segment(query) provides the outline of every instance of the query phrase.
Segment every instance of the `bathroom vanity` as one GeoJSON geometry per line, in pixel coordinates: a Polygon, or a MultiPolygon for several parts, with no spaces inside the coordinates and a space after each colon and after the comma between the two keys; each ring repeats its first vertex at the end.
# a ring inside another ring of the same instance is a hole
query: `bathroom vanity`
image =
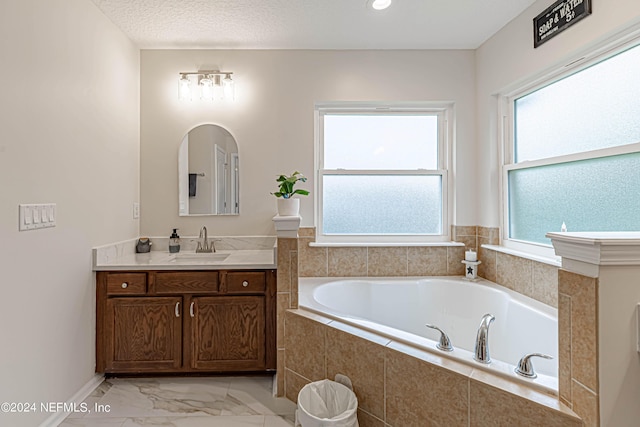
{"type": "Polygon", "coordinates": [[[236,251],[224,262],[211,262],[206,257],[178,258],[159,253],[129,255],[96,265],[96,372],[111,374],[128,373],[203,373],[264,372],[276,369],[276,270],[268,251],[236,251]]]}

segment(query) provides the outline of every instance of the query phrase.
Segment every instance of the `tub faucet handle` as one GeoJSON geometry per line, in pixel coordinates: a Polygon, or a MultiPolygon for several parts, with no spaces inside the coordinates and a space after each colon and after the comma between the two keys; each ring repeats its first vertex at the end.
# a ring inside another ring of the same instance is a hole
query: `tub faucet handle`
{"type": "Polygon", "coordinates": [[[453,347],[450,340],[448,336],[443,330],[438,327],[434,325],[428,324],[424,325],[429,328],[437,330],[441,334],[440,336],[439,343],[435,346],[439,349],[443,351],[449,352],[453,351],[453,347]]]}
{"type": "Polygon", "coordinates": [[[533,357],[541,357],[547,359],[553,359],[553,357],[549,355],[538,353],[532,353],[526,355],[521,358],[516,367],[515,370],[516,373],[524,377],[533,379],[537,377],[537,375],[534,370],[533,365],[530,359],[533,357]]]}

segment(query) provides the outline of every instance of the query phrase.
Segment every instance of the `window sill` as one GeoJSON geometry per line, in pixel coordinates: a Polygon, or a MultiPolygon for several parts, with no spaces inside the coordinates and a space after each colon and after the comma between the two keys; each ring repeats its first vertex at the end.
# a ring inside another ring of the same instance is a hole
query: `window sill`
{"type": "Polygon", "coordinates": [[[502,253],[511,255],[546,264],[557,267],[561,267],[561,258],[556,256],[557,257],[546,257],[508,248],[503,246],[482,244],[481,247],[487,249],[502,253]]]}
{"type": "Polygon", "coordinates": [[[309,247],[464,247],[465,245],[459,242],[444,241],[442,242],[395,242],[397,243],[389,242],[382,243],[370,242],[310,242],[309,247]]]}

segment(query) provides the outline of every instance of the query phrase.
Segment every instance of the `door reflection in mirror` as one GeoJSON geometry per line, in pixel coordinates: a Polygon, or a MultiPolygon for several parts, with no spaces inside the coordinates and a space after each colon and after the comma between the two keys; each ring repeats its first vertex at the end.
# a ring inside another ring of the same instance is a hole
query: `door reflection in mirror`
{"type": "Polygon", "coordinates": [[[184,137],[180,145],[178,158],[179,212],[179,216],[200,215],[239,215],[239,160],[237,143],[231,133],[222,127],[212,124],[204,124],[191,129],[184,137]]]}

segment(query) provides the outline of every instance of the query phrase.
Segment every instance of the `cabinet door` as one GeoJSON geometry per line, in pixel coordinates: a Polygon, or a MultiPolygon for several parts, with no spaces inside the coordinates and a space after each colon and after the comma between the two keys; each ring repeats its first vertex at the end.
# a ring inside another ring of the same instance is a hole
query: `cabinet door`
{"type": "Polygon", "coordinates": [[[265,296],[218,296],[216,297],[197,297],[192,299],[193,307],[191,321],[191,367],[200,370],[223,371],[241,371],[264,370],[266,366],[265,357],[265,296]]]}
{"type": "Polygon", "coordinates": [[[106,372],[138,372],[170,370],[175,370],[181,368],[182,358],[182,297],[150,297],[128,298],[111,298],[107,300],[105,331],[106,372]]]}

